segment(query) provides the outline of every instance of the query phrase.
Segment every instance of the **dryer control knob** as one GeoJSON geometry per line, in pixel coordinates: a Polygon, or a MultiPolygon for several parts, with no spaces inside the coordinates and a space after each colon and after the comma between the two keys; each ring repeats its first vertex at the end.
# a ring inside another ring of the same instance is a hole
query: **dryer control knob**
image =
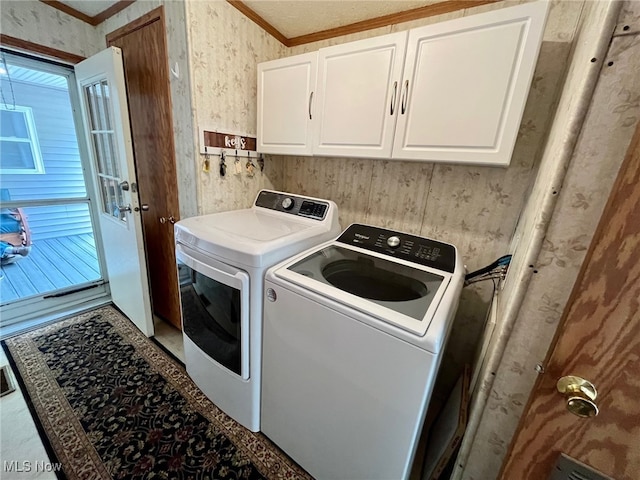
{"type": "Polygon", "coordinates": [[[392,248],[397,248],[400,244],[400,238],[397,236],[390,236],[387,241],[387,245],[392,248]]]}
{"type": "Polygon", "coordinates": [[[293,198],[287,197],[283,199],[281,204],[282,206],[285,210],[290,210],[293,208],[294,204],[293,198]]]}

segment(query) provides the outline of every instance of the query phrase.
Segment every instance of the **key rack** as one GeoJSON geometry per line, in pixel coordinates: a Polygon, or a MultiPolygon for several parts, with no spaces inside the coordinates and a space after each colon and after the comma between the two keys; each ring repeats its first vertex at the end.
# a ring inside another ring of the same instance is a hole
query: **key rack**
{"type": "Polygon", "coordinates": [[[200,128],[200,154],[220,157],[223,152],[226,158],[253,159],[257,159],[261,156],[256,150],[256,138],[244,135],[219,132],[205,128],[200,128]]]}

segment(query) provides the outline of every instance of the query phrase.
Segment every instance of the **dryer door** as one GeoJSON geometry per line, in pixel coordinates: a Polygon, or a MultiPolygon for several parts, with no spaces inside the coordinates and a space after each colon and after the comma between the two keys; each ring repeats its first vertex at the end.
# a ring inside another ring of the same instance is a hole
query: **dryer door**
{"type": "Polygon", "coordinates": [[[245,379],[249,379],[249,275],[243,271],[178,245],[176,249],[182,313],[183,331],[204,353],[216,362],[245,379]]]}

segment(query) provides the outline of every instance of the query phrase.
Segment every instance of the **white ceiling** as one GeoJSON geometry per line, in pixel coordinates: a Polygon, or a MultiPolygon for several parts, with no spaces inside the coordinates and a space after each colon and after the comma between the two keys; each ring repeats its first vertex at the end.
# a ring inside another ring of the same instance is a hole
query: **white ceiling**
{"type": "Polygon", "coordinates": [[[406,1],[402,0],[326,0],[322,1],[314,0],[279,1],[265,0],[247,0],[243,2],[288,38],[294,37],[338,27],[361,21],[441,2],[441,0],[406,1]]]}
{"type": "MultiPolygon", "coordinates": [[[[441,2],[441,0],[295,0],[247,0],[243,2],[284,35],[289,38],[334,28],[365,20],[441,2]]],[[[63,3],[91,17],[96,15],[118,2],[114,0],[62,0],[63,3]]],[[[222,0],[206,0],[210,1],[224,1],[222,0]]]]}
{"type": "Polygon", "coordinates": [[[117,2],[118,1],[104,0],[61,0],[61,2],[91,17],[93,17],[102,12],[117,2]]]}

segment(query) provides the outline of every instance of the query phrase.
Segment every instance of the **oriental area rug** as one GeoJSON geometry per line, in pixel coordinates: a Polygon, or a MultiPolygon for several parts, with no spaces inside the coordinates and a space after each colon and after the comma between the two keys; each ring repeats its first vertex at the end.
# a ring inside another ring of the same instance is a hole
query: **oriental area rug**
{"type": "Polygon", "coordinates": [[[183,366],[146,337],[127,319],[112,307],[105,307],[5,340],[3,345],[53,462],[60,462],[63,467],[59,477],[73,479],[299,479],[311,478],[262,434],[250,432],[223,413],[190,380],[183,366]]]}

